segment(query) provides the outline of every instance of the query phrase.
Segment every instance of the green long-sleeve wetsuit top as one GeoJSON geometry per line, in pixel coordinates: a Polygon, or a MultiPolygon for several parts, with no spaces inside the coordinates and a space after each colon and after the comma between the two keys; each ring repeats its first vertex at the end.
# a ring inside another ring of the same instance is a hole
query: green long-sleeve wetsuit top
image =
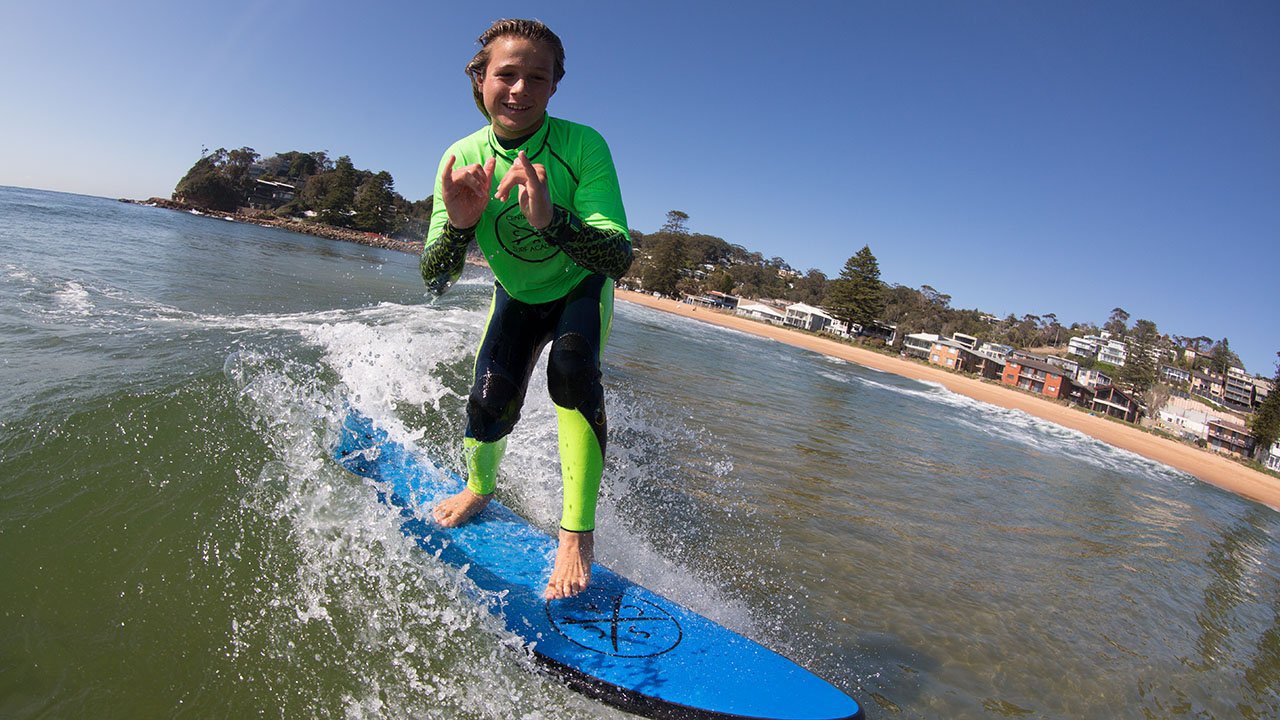
{"type": "Polygon", "coordinates": [[[474,237],[496,278],[513,298],[534,305],[562,298],[590,274],[599,273],[617,280],[625,273],[632,261],[632,250],[616,172],[608,146],[600,134],[591,128],[547,115],[539,129],[516,148],[505,149],[488,126],[454,143],[443,155],[437,171],[432,219],[421,262],[422,278],[433,292],[440,295],[458,278],[463,270],[467,245],[474,237]],[[490,200],[477,226],[469,229],[452,228],[441,194],[441,174],[450,155],[455,156],[455,167],[485,162],[492,156],[496,161],[490,200]],[[546,170],[548,189],[554,206],[552,223],[540,232],[531,227],[519,209],[518,192],[513,190],[505,203],[491,195],[522,149],[531,163],[542,164],[546,170]]]}

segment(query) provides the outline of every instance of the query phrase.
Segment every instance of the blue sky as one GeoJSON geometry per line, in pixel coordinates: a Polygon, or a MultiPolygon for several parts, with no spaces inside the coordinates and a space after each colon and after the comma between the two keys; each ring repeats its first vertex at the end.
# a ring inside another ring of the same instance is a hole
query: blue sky
{"type": "Polygon", "coordinates": [[[883,280],[917,287],[925,283],[953,296],[953,305],[998,313],[1056,313],[1060,320],[1102,323],[1117,305],[1173,334],[1227,337],[1250,371],[1270,376],[1280,344],[1280,297],[1276,258],[1280,235],[1280,2],[1045,2],[1026,0],[743,3],[696,2],[356,3],[324,1],[75,3],[54,1],[0,6],[0,85],[7,93],[0,119],[0,183],[112,197],[166,196],[203,148],[251,146],[264,155],[297,149],[350,155],[357,167],[391,172],[401,193],[413,200],[429,195],[439,155],[451,141],[481,126],[462,71],[480,31],[500,16],[538,17],[567,43],[567,74],[550,106],[553,114],[593,125],[608,138],[618,166],[631,227],[652,233],[672,208],[688,212],[691,228],[832,276],[866,243],[879,259],[883,280]]]}

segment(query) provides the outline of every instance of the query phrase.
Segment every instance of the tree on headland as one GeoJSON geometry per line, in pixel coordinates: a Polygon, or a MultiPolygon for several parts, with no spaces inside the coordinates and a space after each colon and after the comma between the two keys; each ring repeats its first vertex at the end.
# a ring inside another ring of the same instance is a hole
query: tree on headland
{"type": "Polygon", "coordinates": [[[218,211],[234,211],[242,204],[250,188],[249,170],[260,156],[251,148],[244,147],[231,151],[221,148],[211,153],[203,154],[174,188],[174,197],[190,204],[218,211]]]}
{"type": "Polygon", "coordinates": [[[687,223],[690,216],[685,212],[678,210],[669,210],[666,217],[666,222],[660,230],[660,232],[666,232],[678,234],[688,234],[687,223]]]}
{"type": "Polygon", "coordinates": [[[1107,331],[1117,338],[1124,336],[1127,331],[1127,324],[1130,317],[1130,314],[1122,308],[1118,307],[1112,310],[1108,320],[1102,328],[1107,331]]]}
{"type": "Polygon", "coordinates": [[[684,255],[682,237],[678,234],[665,232],[662,238],[653,249],[642,272],[642,283],[646,290],[670,296],[679,296],[678,286],[684,266],[684,255]]]}
{"type": "Polygon", "coordinates": [[[354,197],[352,224],[356,229],[373,232],[384,232],[389,229],[395,210],[393,180],[389,173],[382,171],[365,179],[356,190],[354,197]]]}
{"type": "Polygon", "coordinates": [[[1243,364],[1235,353],[1230,349],[1228,338],[1224,337],[1209,350],[1209,366],[1212,371],[1221,375],[1226,375],[1231,367],[1239,367],[1243,369],[1243,364]]]}
{"type": "Polygon", "coordinates": [[[878,262],[868,246],[864,246],[858,253],[848,259],[838,279],[828,283],[826,306],[837,319],[846,322],[866,326],[880,317],[885,310],[884,287],[880,279],[878,262]]]}
{"type": "MultiPolygon", "coordinates": [[[[1273,387],[1258,409],[1250,420],[1250,430],[1255,440],[1255,455],[1259,458],[1264,458],[1272,446],[1280,436],[1280,363],[1278,361],[1273,381],[1273,387]]],[[[1280,360],[1280,352],[1276,357],[1280,360]]]]}

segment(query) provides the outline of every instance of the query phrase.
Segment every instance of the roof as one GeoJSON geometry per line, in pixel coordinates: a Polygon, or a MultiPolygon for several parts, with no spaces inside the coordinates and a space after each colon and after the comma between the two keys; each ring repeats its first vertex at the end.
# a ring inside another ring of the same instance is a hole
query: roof
{"type": "Polygon", "coordinates": [[[1042,371],[1063,377],[1067,376],[1065,370],[1061,367],[1044,362],[1024,357],[1011,357],[1007,360],[1006,365],[1015,364],[1021,367],[1025,367],[1042,371]]]}
{"type": "Polygon", "coordinates": [[[756,313],[774,316],[781,318],[785,317],[785,314],[767,305],[756,303],[740,303],[737,308],[738,311],[743,312],[756,313]]]}
{"type": "Polygon", "coordinates": [[[822,309],[798,302],[787,306],[787,310],[812,315],[816,315],[830,319],[834,319],[831,315],[822,309]]]}

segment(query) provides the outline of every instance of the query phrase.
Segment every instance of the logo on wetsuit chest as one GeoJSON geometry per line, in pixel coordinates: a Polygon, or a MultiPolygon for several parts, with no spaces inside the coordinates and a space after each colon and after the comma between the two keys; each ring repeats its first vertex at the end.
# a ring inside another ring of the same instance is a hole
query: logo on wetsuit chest
{"type": "Polygon", "coordinates": [[[500,212],[495,220],[495,229],[497,238],[502,247],[511,255],[527,262],[542,262],[556,255],[560,250],[546,242],[526,220],[520,210],[518,202],[512,202],[500,212]]]}

